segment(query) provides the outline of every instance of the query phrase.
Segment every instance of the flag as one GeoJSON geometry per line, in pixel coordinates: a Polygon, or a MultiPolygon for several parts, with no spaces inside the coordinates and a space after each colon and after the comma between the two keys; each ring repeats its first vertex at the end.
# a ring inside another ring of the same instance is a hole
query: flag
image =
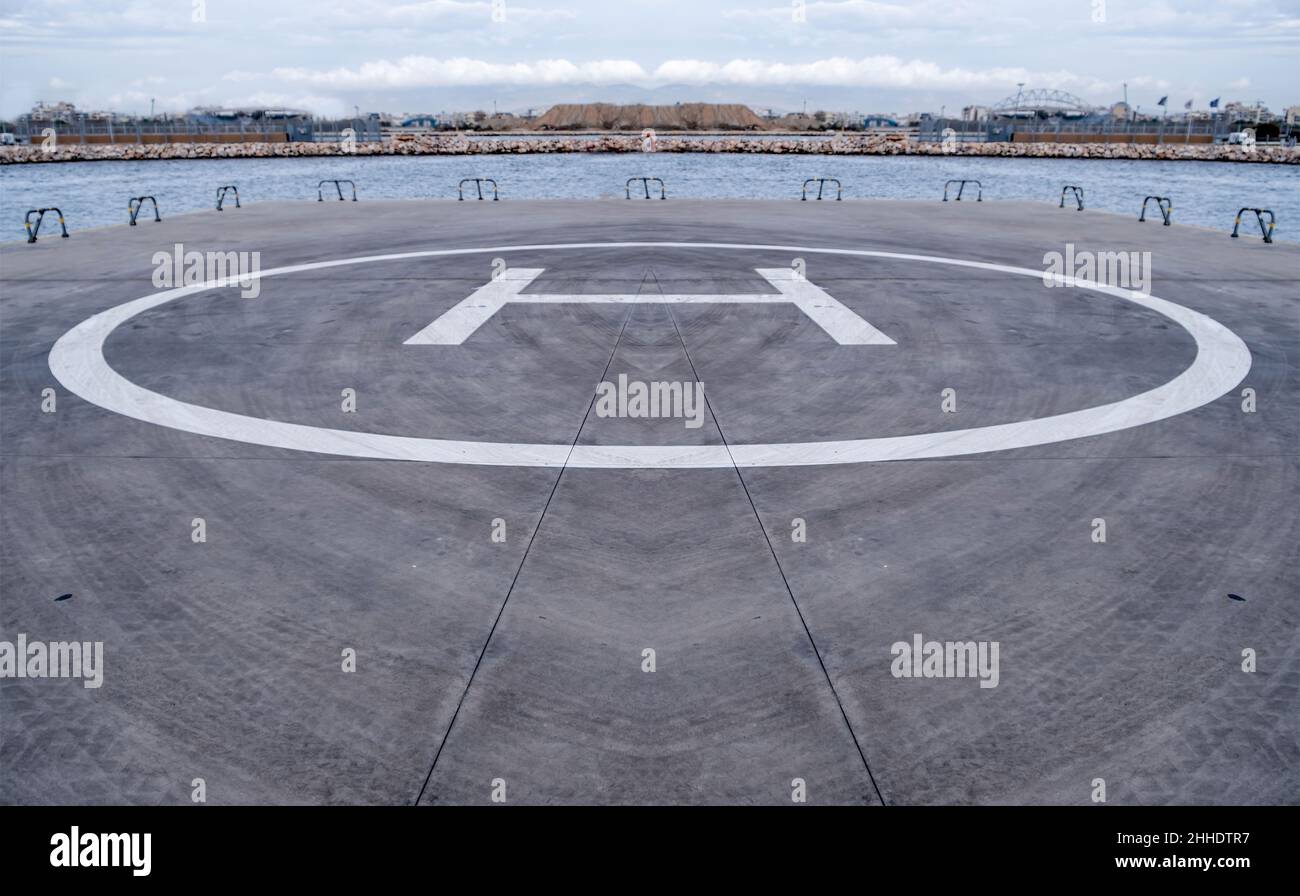
{"type": "Polygon", "coordinates": [[[1185,104],[1185,109],[1187,110],[1191,110],[1193,105],[1193,101],[1192,100],[1188,100],[1185,104]]]}
{"type": "Polygon", "coordinates": [[[1166,106],[1168,98],[1167,94],[1161,98],[1157,103],[1158,106],[1166,106]]]}
{"type": "Polygon", "coordinates": [[[1209,102],[1209,108],[1218,108],[1220,100],[1220,98],[1216,98],[1209,102]]]}

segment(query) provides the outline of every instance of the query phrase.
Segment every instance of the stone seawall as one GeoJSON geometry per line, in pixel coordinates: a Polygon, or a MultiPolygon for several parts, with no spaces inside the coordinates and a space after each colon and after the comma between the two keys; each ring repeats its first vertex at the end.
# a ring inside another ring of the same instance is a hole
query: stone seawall
{"type": "MultiPolygon", "coordinates": [[[[643,144],[638,136],[512,138],[508,137],[469,139],[461,134],[413,137],[405,136],[383,142],[355,143],[349,151],[337,143],[156,144],[62,145],[48,151],[39,146],[0,146],[0,164],[42,163],[99,160],[197,159],[396,155],[461,155],[551,153],[641,153],[643,144]]],[[[1300,164],[1300,149],[1270,146],[1091,143],[971,143],[951,145],[912,142],[901,136],[839,136],[828,139],[726,137],[688,139],[660,136],[654,151],[661,153],[733,153],[835,155],[945,155],[1032,158],[1094,158],[1211,161],[1286,164],[1300,164]]]]}

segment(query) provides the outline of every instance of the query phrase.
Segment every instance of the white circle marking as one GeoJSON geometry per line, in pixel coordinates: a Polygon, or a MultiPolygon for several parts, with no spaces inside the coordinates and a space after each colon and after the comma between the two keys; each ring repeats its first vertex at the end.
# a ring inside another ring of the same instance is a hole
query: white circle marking
{"type": "MultiPolygon", "coordinates": [[[[1055,274],[1056,282],[1114,296],[1162,314],[1184,328],[1196,342],[1197,354],[1192,364],[1172,380],[1141,394],[1112,403],[1037,419],[968,429],[879,438],[813,442],[687,446],[609,446],[456,441],[332,429],[258,418],[178,401],[132,383],[113,370],[102,353],[107,337],[132,317],[175,299],[240,282],[236,277],[169,289],[135,299],[93,315],[61,336],[49,352],[49,368],[63,386],[92,404],[134,419],[195,434],[270,447],[359,458],[502,466],[605,468],[693,468],[793,466],[952,457],[1041,445],[1109,433],[1165,419],[1200,407],[1227,393],[1242,381],[1251,367],[1251,352],[1237,335],[1210,317],[1159,297],[1055,274]]],[[[254,278],[384,261],[490,253],[583,249],[672,248],[796,252],[920,261],[1043,278],[1043,271],[985,262],[892,252],[771,245],[681,242],[612,242],[526,245],[485,248],[432,250],[349,258],[287,266],[253,273],[254,278]]]]}

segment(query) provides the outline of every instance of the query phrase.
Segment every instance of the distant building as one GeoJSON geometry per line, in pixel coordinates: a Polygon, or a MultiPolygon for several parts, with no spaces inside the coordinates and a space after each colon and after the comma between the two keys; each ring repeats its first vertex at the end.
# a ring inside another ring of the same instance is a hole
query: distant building
{"type": "Polygon", "coordinates": [[[1092,107],[1078,97],[1060,90],[1048,89],[1022,90],[992,106],[993,115],[1003,118],[1028,119],[1082,119],[1094,113],[1092,107]]]}
{"type": "Polygon", "coordinates": [[[35,103],[30,112],[19,115],[18,120],[29,129],[38,128],[54,125],[67,125],[77,122],[106,122],[110,124],[131,121],[130,116],[110,111],[90,111],[78,110],[73,103],[63,101],[52,103],[42,101],[35,103]]]}
{"type": "Polygon", "coordinates": [[[381,124],[392,127],[415,128],[425,128],[432,129],[438,127],[440,120],[438,116],[425,113],[416,113],[397,116],[381,117],[381,124]]]}
{"type": "Polygon", "coordinates": [[[304,119],[312,117],[308,111],[286,108],[248,107],[227,107],[205,106],[192,108],[185,116],[192,120],[208,122],[224,122],[244,120],[281,120],[304,119]]]}
{"type": "Polygon", "coordinates": [[[27,113],[27,117],[33,120],[50,121],[72,121],[80,115],[73,103],[61,101],[53,103],[48,103],[44,101],[38,101],[32,108],[31,112],[27,113]]]}
{"type": "Polygon", "coordinates": [[[25,120],[32,121],[68,123],[80,120],[105,121],[118,121],[127,120],[129,116],[109,111],[90,111],[78,110],[73,103],[63,101],[52,103],[42,101],[36,103],[30,112],[19,117],[25,120]]]}
{"type": "Polygon", "coordinates": [[[1228,120],[1232,122],[1256,124],[1275,121],[1275,115],[1259,100],[1253,105],[1248,105],[1240,101],[1230,101],[1224,105],[1224,113],[1228,120]]]}

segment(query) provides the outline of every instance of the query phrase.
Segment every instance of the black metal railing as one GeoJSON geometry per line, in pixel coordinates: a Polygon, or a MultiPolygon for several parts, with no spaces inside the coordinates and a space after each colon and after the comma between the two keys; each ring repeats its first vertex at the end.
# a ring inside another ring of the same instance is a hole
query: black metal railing
{"type": "Polygon", "coordinates": [[[663,180],[657,177],[630,177],[625,184],[625,198],[631,199],[630,188],[632,183],[640,181],[643,186],[645,199],[651,199],[650,184],[652,181],[657,183],[660,191],[660,199],[666,199],[666,192],[663,180]]]}
{"type": "Polygon", "coordinates": [[[1157,207],[1163,219],[1164,226],[1171,226],[1172,202],[1171,197],[1164,197],[1151,195],[1144,198],[1139,218],[1139,222],[1144,222],[1148,205],[1151,201],[1155,201],[1157,207]]]}
{"type": "Polygon", "coordinates": [[[1275,217],[1273,212],[1269,209],[1243,207],[1237,213],[1231,237],[1238,238],[1242,213],[1249,211],[1255,214],[1265,243],[1273,243],[1272,234],[1275,228],[1275,217]],[[1265,215],[1269,216],[1267,226],[1264,219],[1265,215]]]}
{"type": "Polygon", "coordinates": [[[226,185],[218,188],[216,196],[216,211],[222,211],[225,198],[228,192],[233,192],[236,208],[241,208],[238,190],[236,185],[226,185]]]}
{"type": "Polygon", "coordinates": [[[151,203],[155,214],[155,222],[160,222],[161,219],[155,197],[151,196],[130,197],[128,204],[129,222],[129,226],[136,226],[137,222],[137,217],[147,201],[151,203]]]}
{"type": "Polygon", "coordinates": [[[353,181],[344,179],[342,180],[334,179],[332,180],[321,180],[318,184],[318,201],[323,201],[322,189],[325,184],[332,184],[335,186],[338,198],[341,202],[344,199],[342,184],[350,184],[352,195],[352,201],[357,201],[356,186],[353,181]]]}
{"type": "Polygon", "coordinates": [[[950,186],[955,183],[959,186],[955,197],[955,201],[961,201],[964,190],[967,184],[974,184],[977,189],[977,202],[982,202],[982,185],[980,181],[971,179],[951,179],[945,182],[944,188],[943,201],[948,201],[948,195],[950,186]]]}
{"type": "Polygon", "coordinates": [[[813,183],[817,183],[817,193],[815,199],[820,201],[823,197],[823,191],[826,184],[831,183],[835,184],[836,194],[835,199],[839,202],[842,198],[842,189],[841,182],[835,178],[811,178],[804,181],[802,189],[801,201],[806,201],[808,198],[808,186],[813,183]]]}
{"type": "Polygon", "coordinates": [[[41,208],[29,210],[25,217],[25,227],[29,244],[36,242],[40,227],[46,213],[51,211],[55,212],[62,231],[61,235],[64,239],[69,237],[64,217],[60,209],[56,207],[41,208]],[[34,228],[31,222],[32,215],[37,215],[34,228]]]}
{"type": "Polygon", "coordinates": [[[488,178],[463,178],[458,185],[458,201],[464,201],[463,186],[468,183],[473,183],[477,191],[477,200],[484,200],[483,189],[483,183],[491,184],[493,202],[499,200],[497,183],[494,179],[488,178]]]}

